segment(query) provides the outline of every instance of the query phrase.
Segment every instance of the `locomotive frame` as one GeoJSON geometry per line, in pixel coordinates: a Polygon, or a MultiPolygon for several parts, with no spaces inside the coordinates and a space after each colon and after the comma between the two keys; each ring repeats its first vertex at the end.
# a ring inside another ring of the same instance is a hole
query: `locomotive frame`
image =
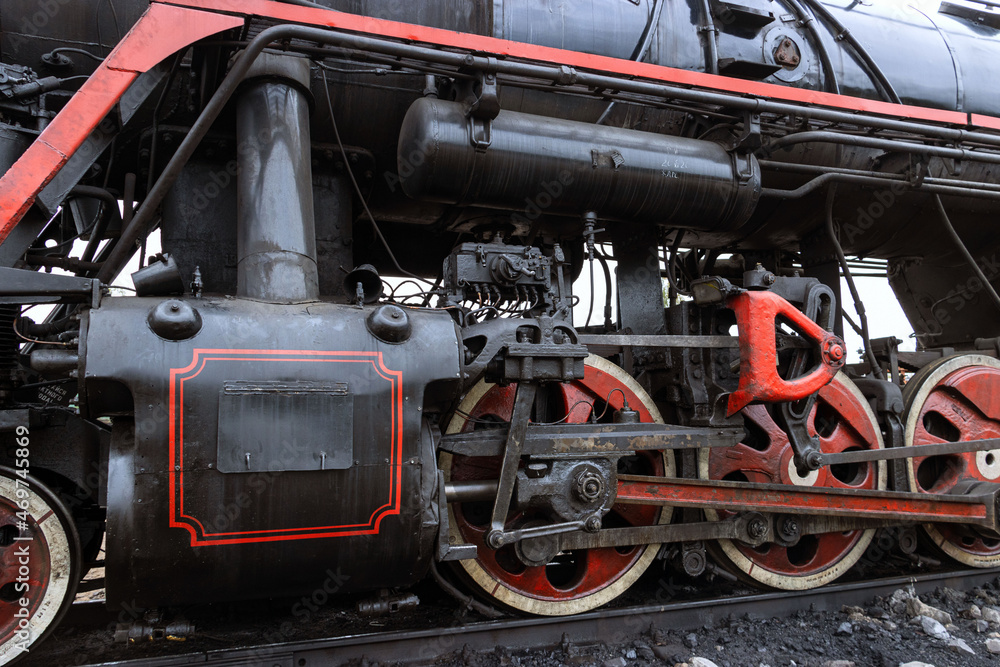
{"type": "MultiPolygon", "coordinates": [[[[23,645],[16,605],[41,620],[28,645],[52,631],[107,529],[108,602],[150,605],[295,593],[333,565],[348,573],[344,590],[406,586],[447,561],[478,596],[525,613],[572,614],[607,602],[636,580],[663,544],[682,545],[682,567],[693,575],[703,569],[706,550],[745,579],[780,589],[823,585],[851,567],[879,527],[924,524],[933,544],[964,563],[983,566],[999,563],[1000,411],[991,390],[999,378],[997,319],[968,313],[932,328],[916,286],[936,280],[939,268],[920,273],[898,249],[896,284],[910,320],[924,323],[918,353],[899,353],[895,339],[871,340],[860,308],[865,361],[847,366],[838,276],[850,273],[845,251],[863,254],[869,241],[841,243],[834,225],[838,187],[879,187],[927,196],[962,261],[954,274],[971,275],[1000,303],[942,203],[1000,199],[989,165],[1000,163],[1000,118],[905,103],[853,42],[883,100],[822,92],[330,11],[311,3],[157,0],[0,178],[0,304],[56,304],[59,317],[37,324],[17,314],[8,320],[29,346],[11,348],[16,365],[0,387],[0,430],[15,453],[0,471],[3,558],[22,540],[38,539],[26,598],[0,588],[2,659],[15,658],[23,645]],[[359,200],[386,252],[373,254],[390,273],[406,277],[349,167],[353,190],[315,185],[309,113],[326,103],[344,166],[375,159],[340,140],[323,59],[331,57],[426,73],[424,97],[411,105],[401,126],[396,180],[413,200],[511,211],[529,192],[513,172],[575,194],[532,219],[469,229],[475,241],[454,244],[419,307],[380,298],[381,280],[373,266],[346,267],[345,296],[319,298],[327,274],[317,256],[318,191],[359,200]],[[80,181],[118,133],[101,128],[110,116],[124,126],[167,90],[184,51],[205,44],[243,51],[228,65],[216,61],[217,83],[134,211],[135,174],[120,194],[127,210],[115,241],[82,257],[46,255],[40,209],[54,212],[73,198],[119,200],[80,181]],[[162,256],[135,274],[136,297],[111,297],[105,289],[197,172],[185,171],[223,113],[236,107],[238,147],[217,143],[237,160],[239,266],[234,297],[215,262],[196,269],[162,256]],[[675,138],[504,109],[498,86],[674,111],[714,119],[700,137],[675,138]],[[572,280],[611,243],[618,270],[617,322],[609,327],[572,327],[572,280]],[[824,214],[788,229],[740,231],[765,200],[793,201],[826,193],[824,214]],[[843,150],[879,150],[896,171],[841,166],[843,150]],[[39,404],[35,391],[50,385],[75,384],[79,403],[39,404]],[[803,143],[819,143],[834,165],[812,162],[796,152],[803,143]],[[800,265],[783,260],[781,237],[803,243],[800,265]],[[309,61],[319,64],[325,95],[313,95],[309,61]],[[697,276],[680,285],[678,263],[698,267],[697,276]],[[18,451],[31,433],[31,477],[18,451]],[[727,265],[719,249],[740,252],[741,264],[727,265]],[[921,371],[902,388],[898,367],[921,371]],[[36,271],[38,266],[68,268],[73,276],[36,271]],[[240,498],[235,517],[217,513],[240,498]],[[665,309],[660,272],[671,282],[665,309]]],[[[17,99],[33,99],[53,83],[32,79],[17,99]]]]}

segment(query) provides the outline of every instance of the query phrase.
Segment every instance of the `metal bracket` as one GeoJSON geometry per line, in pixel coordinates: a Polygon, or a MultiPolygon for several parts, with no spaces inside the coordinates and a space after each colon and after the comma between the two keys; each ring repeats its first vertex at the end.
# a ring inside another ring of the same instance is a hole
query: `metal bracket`
{"type": "Polygon", "coordinates": [[[757,151],[762,146],[761,123],[761,117],[759,113],[748,110],[743,111],[743,128],[739,136],[733,139],[729,146],[729,151],[743,150],[749,152],[757,151]]]}
{"type": "Polygon", "coordinates": [[[485,152],[491,144],[492,140],[491,131],[492,121],[498,116],[500,109],[498,94],[497,78],[493,71],[480,72],[477,84],[478,94],[476,100],[469,105],[468,111],[470,134],[470,140],[476,151],[480,153],[485,152]]]}
{"type": "Polygon", "coordinates": [[[559,537],[559,550],[564,551],[587,548],[599,548],[629,546],[638,544],[697,543],[708,540],[725,539],[739,540],[751,546],[757,546],[773,539],[773,518],[757,512],[745,512],[721,521],[672,524],[604,529],[594,533],[571,533],[559,537]]]}
{"type": "Polygon", "coordinates": [[[817,324],[781,297],[769,291],[748,291],[726,300],[726,305],[734,311],[738,324],[740,348],[740,379],[738,389],[730,395],[727,408],[729,417],[753,401],[772,402],[796,401],[808,397],[830,382],[844,364],[845,348],[841,339],[817,324]],[[777,346],[775,334],[776,320],[779,316],[790,324],[802,335],[818,348],[818,366],[804,375],[788,380],[782,379],[777,373],[777,346]]]}
{"type": "Polygon", "coordinates": [[[438,497],[439,527],[436,556],[438,561],[449,561],[473,559],[477,557],[477,547],[472,544],[461,544],[451,545],[449,537],[450,533],[449,510],[446,498],[446,485],[443,471],[439,470],[437,474],[438,478],[438,497]]]}
{"type": "MultiPolygon", "coordinates": [[[[521,454],[543,458],[552,457],[618,457],[642,450],[653,451],[669,449],[699,449],[709,447],[727,447],[735,445],[743,436],[743,428],[701,428],[649,423],[621,424],[585,424],[527,425],[521,454]]],[[[438,445],[441,450],[465,456],[499,456],[503,454],[507,433],[503,427],[444,435],[438,445]]]]}

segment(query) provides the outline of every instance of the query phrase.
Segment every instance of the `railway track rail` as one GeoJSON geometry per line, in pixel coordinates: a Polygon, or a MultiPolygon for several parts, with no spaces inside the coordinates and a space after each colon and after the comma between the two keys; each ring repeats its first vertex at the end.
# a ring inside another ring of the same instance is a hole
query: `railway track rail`
{"type": "Polygon", "coordinates": [[[910,587],[919,595],[943,586],[962,591],[981,586],[1000,577],[1000,567],[878,578],[795,592],[763,592],[732,597],[604,609],[571,617],[506,619],[416,630],[363,633],[284,643],[182,653],[159,657],[146,657],[109,662],[87,663],[88,667],[173,667],[202,664],[224,667],[324,667],[365,660],[379,663],[429,664],[454,651],[488,651],[497,646],[525,649],[544,649],[566,644],[616,643],[654,628],[691,629],[734,615],[752,614],[762,617],[782,617],[806,610],[834,613],[844,605],[863,604],[875,596],[887,596],[897,589],[910,587]]]}

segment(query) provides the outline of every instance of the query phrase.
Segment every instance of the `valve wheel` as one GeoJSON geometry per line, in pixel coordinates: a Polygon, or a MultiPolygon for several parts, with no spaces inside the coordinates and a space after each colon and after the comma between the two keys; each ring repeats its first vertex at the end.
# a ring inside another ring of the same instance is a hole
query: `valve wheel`
{"type": "MultiPolygon", "coordinates": [[[[515,544],[493,551],[485,545],[493,502],[452,503],[448,508],[451,543],[470,543],[478,546],[478,558],[456,562],[456,570],[477,594],[501,606],[536,615],[564,615],[580,613],[605,604],[624,592],[651,565],[659,548],[658,544],[561,552],[544,565],[527,566],[518,558],[515,544]]],[[[594,354],[586,359],[585,379],[545,386],[538,391],[548,393],[545,399],[559,407],[555,412],[569,415],[564,424],[589,422],[592,412],[601,413],[607,400],[608,407],[600,422],[611,422],[613,411],[623,407],[622,393],[631,408],[638,411],[642,422],[664,423],[649,394],[621,368],[594,354]]],[[[504,387],[480,381],[465,397],[448,426],[447,433],[468,431],[510,421],[517,385],[504,387]]],[[[497,480],[501,465],[500,457],[469,457],[442,453],[438,462],[448,481],[497,480]]],[[[604,528],[652,525],[670,522],[672,508],[616,504],[603,519],[604,528]]],[[[643,452],[621,459],[618,471],[630,474],[674,476],[674,462],[671,452],[643,452]]],[[[508,530],[536,524],[544,517],[531,510],[521,511],[512,507],[505,524],[508,530]]]]}
{"type": "MultiPolygon", "coordinates": [[[[906,385],[903,392],[905,421],[904,443],[907,447],[1000,437],[1000,361],[984,355],[966,354],[937,360],[920,370],[906,385]]],[[[907,475],[910,492],[945,494],[960,482],[971,481],[997,482],[1000,477],[1000,449],[908,459],[907,475]]],[[[925,524],[922,529],[935,547],[959,562],[972,567],[993,567],[1000,564],[1000,540],[956,524],[925,524]]]]}
{"type": "MultiPolygon", "coordinates": [[[[704,479],[849,489],[885,489],[888,481],[885,462],[839,465],[822,467],[802,477],[796,468],[788,436],[775,422],[766,405],[749,405],[742,410],[746,433],[742,441],[733,447],[699,450],[699,477],[704,479]]],[[[861,557],[874,536],[875,530],[853,531],[803,535],[791,547],[769,542],[753,547],[739,541],[721,540],[709,545],[710,552],[717,561],[746,582],[782,590],[804,590],[829,583],[845,573],[861,557]]],[[[883,448],[883,441],[876,417],[858,388],[841,372],[820,390],[807,422],[810,435],[819,435],[821,452],[830,453],[883,448]]],[[[704,510],[709,521],[731,517],[731,512],[704,510]]]]}
{"type": "Polygon", "coordinates": [[[23,478],[11,469],[0,466],[0,665],[9,664],[44,639],[57,625],[72,603],[81,572],[79,539],[70,514],[56,496],[37,480],[29,476],[23,478]]]}

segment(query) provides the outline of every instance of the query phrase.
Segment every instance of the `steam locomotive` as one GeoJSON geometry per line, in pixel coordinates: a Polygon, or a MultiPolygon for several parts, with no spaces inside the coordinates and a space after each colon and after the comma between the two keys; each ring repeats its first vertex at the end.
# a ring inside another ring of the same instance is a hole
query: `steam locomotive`
{"type": "Polygon", "coordinates": [[[821,586],[852,568],[880,528],[898,527],[900,549],[933,548],[970,567],[1000,564],[996,481],[1000,473],[1000,318],[994,218],[1000,210],[1000,16],[993,2],[892,3],[885,0],[517,0],[419,3],[355,0],[5,0],[0,15],[0,664],[17,658],[56,628],[88,570],[104,563],[107,604],[139,608],[308,593],[328,581],[341,592],[407,587],[428,576],[480,609],[551,615],[579,613],[613,601],[663,554],[693,576],[718,566],[749,582],[782,590],[821,586]],[[896,338],[871,338],[854,276],[881,267],[916,334],[917,351],[903,352],[896,338]],[[844,324],[864,340],[862,361],[848,364],[844,324]],[[595,282],[606,286],[607,300],[594,304],[595,282]],[[146,246],[158,232],[162,253],[146,246]]]}

